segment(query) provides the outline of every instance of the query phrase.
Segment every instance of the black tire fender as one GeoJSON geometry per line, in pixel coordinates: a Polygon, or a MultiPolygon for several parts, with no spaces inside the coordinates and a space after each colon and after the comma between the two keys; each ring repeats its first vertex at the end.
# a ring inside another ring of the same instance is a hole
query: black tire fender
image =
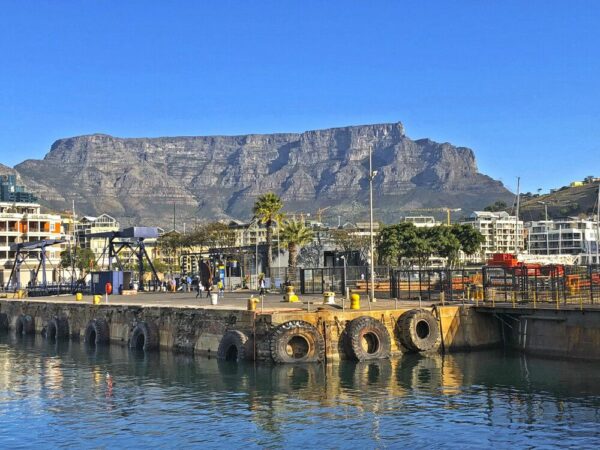
{"type": "Polygon", "coordinates": [[[270,349],[271,357],[275,363],[297,363],[320,362],[324,360],[325,356],[325,345],[323,336],[319,332],[313,325],[307,322],[299,320],[295,320],[286,322],[280,325],[271,333],[270,340],[270,349]]]}
{"type": "Polygon", "coordinates": [[[220,342],[217,353],[217,359],[228,361],[241,361],[246,360],[249,353],[247,346],[248,346],[248,336],[242,332],[237,330],[230,330],[225,333],[220,342]]]}
{"type": "Polygon", "coordinates": [[[67,318],[54,317],[48,321],[46,326],[45,335],[46,339],[51,340],[58,340],[67,338],[69,335],[69,326],[67,318]]]}
{"type": "Polygon", "coordinates": [[[101,318],[96,318],[89,321],[86,327],[84,337],[84,342],[89,345],[105,345],[109,344],[110,338],[110,333],[108,324],[106,320],[101,318]]]}
{"type": "Polygon", "coordinates": [[[138,322],[134,327],[129,340],[129,348],[134,349],[148,351],[159,349],[159,331],[157,326],[151,322],[138,322]]]}
{"type": "Polygon", "coordinates": [[[438,321],[430,311],[414,309],[404,313],[397,322],[399,340],[404,347],[411,351],[418,352],[424,352],[436,350],[439,348],[441,341],[441,335],[438,321]]]}
{"type": "Polygon", "coordinates": [[[24,314],[20,314],[16,319],[15,324],[15,330],[17,334],[27,335],[35,333],[35,322],[32,316],[24,314]]]}
{"type": "Polygon", "coordinates": [[[8,315],[5,313],[0,313],[0,331],[7,331],[9,328],[9,322],[8,315]]]}
{"type": "Polygon", "coordinates": [[[346,334],[345,338],[347,355],[358,361],[365,361],[389,358],[391,353],[391,340],[390,335],[385,325],[375,318],[368,316],[361,316],[349,322],[346,327],[346,334]]]}

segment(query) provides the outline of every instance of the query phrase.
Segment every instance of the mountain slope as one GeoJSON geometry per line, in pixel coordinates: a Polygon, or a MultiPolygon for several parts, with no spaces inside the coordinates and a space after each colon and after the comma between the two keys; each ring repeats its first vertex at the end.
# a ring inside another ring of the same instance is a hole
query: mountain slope
{"type": "Polygon", "coordinates": [[[597,213],[597,203],[599,183],[593,182],[582,186],[570,187],[564,187],[549,194],[537,196],[529,198],[523,198],[521,204],[521,215],[524,220],[543,220],[545,215],[544,205],[541,202],[547,203],[548,215],[549,219],[570,216],[577,216],[581,215],[586,216],[597,213]]]}
{"type": "Polygon", "coordinates": [[[314,212],[317,207],[329,206],[328,215],[341,215],[345,219],[364,219],[368,198],[368,147],[373,146],[373,167],[379,172],[374,181],[375,204],[378,220],[398,220],[401,210],[441,206],[469,209],[481,208],[497,200],[510,200],[513,196],[500,183],[478,172],[473,151],[467,148],[438,143],[425,139],[414,141],[405,136],[402,123],[345,127],[304,132],[261,135],[149,138],[117,138],[106,135],[80,136],[56,141],[43,160],[28,160],[15,167],[24,182],[48,203],[58,209],[66,208],[74,197],[78,208],[88,214],[110,213],[126,221],[164,225],[171,223],[175,203],[179,222],[193,219],[248,218],[257,195],[273,190],[283,197],[288,211],[314,212]]]}

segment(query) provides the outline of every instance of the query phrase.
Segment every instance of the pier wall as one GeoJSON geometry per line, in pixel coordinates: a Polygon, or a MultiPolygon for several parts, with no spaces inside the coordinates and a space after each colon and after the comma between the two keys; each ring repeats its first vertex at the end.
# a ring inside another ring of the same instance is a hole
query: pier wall
{"type": "Polygon", "coordinates": [[[504,333],[507,345],[524,352],[536,355],[565,358],[574,358],[590,360],[600,360],[600,310],[533,310],[519,311],[517,315],[513,311],[507,310],[499,316],[503,318],[504,333]]]}
{"type": "MultiPolygon", "coordinates": [[[[110,342],[127,346],[137,323],[146,322],[156,325],[160,347],[178,352],[216,355],[222,337],[229,330],[240,330],[248,336],[249,358],[261,360],[271,360],[270,335],[276,327],[286,322],[300,320],[312,324],[324,337],[326,359],[331,360],[347,358],[344,337],[347,324],[355,318],[369,316],[381,322],[386,328],[391,338],[391,355],[399,355],[407,351],[400,343],[398,325],[399,318],[412,308],[367,311],[339,310],[295,311],[248,311],[237,309],[159,307],[148,306],[94,305],[71,302],[62,303],[19,300],[0,300],[0,313],[5,314],[10,328],[15,330],[17,318],[22,314],[31,316],[34,321],[36,333],[43,334],[51,320],[56,317],[68,319],[70,338],[83,339],[87,325],[93,319],[104,319],[109,324],[110,342]]],[[[488,315],[480,314],[468,307],[452,306],[425,307],[437,318],[441,332],[440,351],[456,351],[501,345],[500,326],[488,315]]]]}

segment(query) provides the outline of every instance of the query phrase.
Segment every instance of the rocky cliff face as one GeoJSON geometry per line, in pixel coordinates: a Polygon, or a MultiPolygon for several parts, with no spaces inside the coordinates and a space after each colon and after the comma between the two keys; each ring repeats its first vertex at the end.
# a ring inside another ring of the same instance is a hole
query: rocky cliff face
{"type": "Polygon", "coordinates": [[[510,199],[511,195],[499,182],[479,173],[472,150],[422,139],[414,141],[405,136],[402,123],[347,127],[287,134],[122,139],[106,135],[81,136],[57,141],[43,160],[28,160],[15,167],[23,181],[51,206],[59,209],[68,208],[74,198],[79,210],[89,214],[108,213],[119,217],[125,225],[132,223],[167,225],[171,222],[175,202],[178,222],[231,217],[248,218],[256,196],[272,190],[281,195],[289,211],[314,212],[316,208],[329,206],[327,216],[341,215],[343,219],[364,219],[368,200],[368,147],[373,148],[373,165],[378,174],[374,181],[375,204],[379,220],[397,220],[408,209],[443,206],[469,209],[480,208],[499,199],[510,199]]]}

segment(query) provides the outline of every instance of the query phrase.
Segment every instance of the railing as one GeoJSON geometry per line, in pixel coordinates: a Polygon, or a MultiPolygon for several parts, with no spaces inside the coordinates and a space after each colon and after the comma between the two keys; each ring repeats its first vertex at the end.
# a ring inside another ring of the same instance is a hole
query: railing
{"type": "Polygon", "coordinates": [[[559,308],[563,306],[578,306],[600,304],[600,266],[567,266],[557,265],[538,268],[496,268],[486,267],[482,269],[483,279],[483,294],[479,300],[494,304],[499,302],[512,304],[515,306],[523,304],[530,304],[534,306],[551,304],[559,308]]]}
{"type": "Polygon", "coordinates": [[[391,274],[390,289],[390,297],[402,300],[445,301],[469,300],[476,291],[476,287],[482,283],[482,269],[392,269],[391,274]]]}

